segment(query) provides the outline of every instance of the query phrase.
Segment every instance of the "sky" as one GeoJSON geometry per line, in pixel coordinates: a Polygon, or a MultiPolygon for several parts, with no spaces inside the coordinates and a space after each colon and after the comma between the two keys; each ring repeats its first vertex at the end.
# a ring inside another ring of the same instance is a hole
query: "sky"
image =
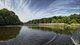
{"type": "Polygon", "coordinates": [[[50,17],[55,16],[66,16],[71,14],[78,13],[79,15],[80,11],[80,0],[0,0],[0,9],[4,8],[8,8],[6,9],[11,10],[15,12],[16,14],[16,16],[17,14],[19,18],[22,22],[26,22],[30,20],[37,19],[50,17]]]}

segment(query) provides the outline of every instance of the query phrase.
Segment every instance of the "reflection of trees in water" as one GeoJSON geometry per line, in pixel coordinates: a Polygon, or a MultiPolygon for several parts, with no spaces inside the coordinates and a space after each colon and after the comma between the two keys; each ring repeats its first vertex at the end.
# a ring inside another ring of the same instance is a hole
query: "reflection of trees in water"
{"type": "Polygon", "coordinates": [[[34,29],[39,29],[44,31],[48,31],[57,33],[62,34],[71,35],[71,32],[68,30],[62,30],[57,28],[53,28],[41,27],[28,27],[34,29]]]}
{"type": "Polygon", "coordinates": [[[20,29],[20,27],[0,27],[0,40],[5,40],[10,39],[16,37],[17,34],[18,36],[20,29]]]}

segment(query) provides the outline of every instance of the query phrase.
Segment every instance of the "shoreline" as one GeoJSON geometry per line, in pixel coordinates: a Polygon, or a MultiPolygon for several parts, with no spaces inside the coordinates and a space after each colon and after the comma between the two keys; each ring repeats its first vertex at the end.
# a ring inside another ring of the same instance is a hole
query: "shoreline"
{"type": "Polygon", "coordinates": [[[38,29],[42,29],[45,30],[43,29],[47,30],[48,28],[49,31],[53,31],[57,33],[64,34],[72,34],[75,30],[76,32],[76,29],[80,27],[80,24],[73,24],[75,23],[71,24],[61,23],[41,23],[37,24],[27,24],[28,27],[32,28],[36,29],[34,28],[38,29]]]}

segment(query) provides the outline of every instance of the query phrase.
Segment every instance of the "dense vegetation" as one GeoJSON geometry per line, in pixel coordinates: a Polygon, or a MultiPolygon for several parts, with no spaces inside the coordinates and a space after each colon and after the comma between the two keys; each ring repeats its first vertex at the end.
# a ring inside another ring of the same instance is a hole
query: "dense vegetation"
{"type": "Polygon", "coordinates": [[[49,18],[45,18],[32,20],[27,22],[27,24],[32,24],[45,23],[65,23],[69,24],[76,23],[80,23],[80,14],[72,14],[69,16],[54,16],[49,18]]]}
{"type": "Polygon", "coordinates": [[[19,19],[17,15],[12,11],[10,11],[4,8],[5,9],[1,9],[0,12],[0,25],[17,25],[22,24],[22,23],[19,19]]]}

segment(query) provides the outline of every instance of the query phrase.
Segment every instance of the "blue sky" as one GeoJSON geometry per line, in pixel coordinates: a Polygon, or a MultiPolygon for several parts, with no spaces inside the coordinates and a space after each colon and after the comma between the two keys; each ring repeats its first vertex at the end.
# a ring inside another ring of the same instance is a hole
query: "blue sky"
{"type": "Polygon", "coordinates": [[[13,10],[19,17],[21,21],[25,22],[33,19],[36,19],[39,18],[37,19],[42,18],[55,16],[59,16],[59,15],[63,16],[76,13],[80,13],[80,0],[0,0],[0,9],[5,8],[10,9],[8,10],[13,10]]]}

